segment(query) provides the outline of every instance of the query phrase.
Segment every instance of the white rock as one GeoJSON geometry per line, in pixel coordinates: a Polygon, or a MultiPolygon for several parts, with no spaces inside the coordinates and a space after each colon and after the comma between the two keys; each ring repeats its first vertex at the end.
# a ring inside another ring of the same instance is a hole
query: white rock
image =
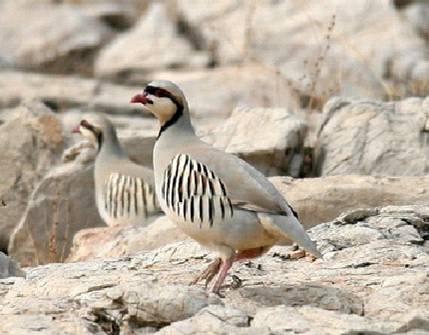
{"type": "Polygon", "coordinates": [[[304,156],[304,140],[307,130],[306,124],[293,113],[287,109],[279,108],[235,108],[229,119],[202,139],[229,153],[235,154],[246,160],[260,171],[266,175],[289,175],[295,177],[299,177],[303,168],[304,156]]]}
{"type": "Polygon", "coordinates": [[[63,147],[63,138],[61,124],[49,108],[40,103],[30,103],[13,110],[10,118],[4,123],[0,125],[0,141],[4,147],[0,153],[0,199],[1,203],[0,210],[0,249],[5,250],[11,233],[14,228],[18,223],[27,204],[28,198],[38,182],[52,165],[59,160],[63,147]]]}
{"type": "Polygon", "coordinates": [[[87,56],[104,43],[110,34],[110,30],[95,18],[85,14],[85,12],[73,6],[66,4],[53,4],[46,1],[22,0],[2,2],[0,8],[0,20],[2,24],[0,28],[0,57],[15,67],[30,69],[46,69],[50,71],[64,73],[78,70],[87,73],[91,71],[91,64],[81,60],[91,58],[87,56]]]}
{"type": "Polygon", "coordinates": [[[95,72],[97,76],[104,77],[114,77],[118,78],[125,77],[130,73],[136,72],[145,73],[167,68],[188,67],[203,67],[208,63],[208,59],[205,53],[194,50],[190,42],[184,37],[179,35],[173,17],[169,15],[167,6],[162,3],[153,3],[145,13],[137,24],[128,32],[120,35],[102,50],[95,64],[95,72]]]}
{"type": "Polygon", "coordinates": [[[318,161],[320,175],[342,175],[349,174],[395,176],[421,176],[426,174],[429,169],[429,135],[425,129],[427,118],[429,114],[429,99],[411,98],[396,102],[381,102],[333,98],[325,106],[318,139],[320,150],[318,161]]]}

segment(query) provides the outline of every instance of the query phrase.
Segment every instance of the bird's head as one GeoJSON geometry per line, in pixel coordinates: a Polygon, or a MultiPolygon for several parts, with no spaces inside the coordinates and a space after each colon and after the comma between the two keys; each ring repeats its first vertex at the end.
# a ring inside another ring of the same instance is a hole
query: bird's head
{"type": "Polygon", "coordinates": [[[186,103],[185,97],[183,93],[177,85],[169,81],[161,80],[156,80],[149,83],[141,94],[135,95],[131,100],[132,103],[140,103],[144,105],[146,109],[156,116],[159,119],[161,126],[173,119],[174,116],[178,117],[182,114],[186,103]]]}
{"type": "Polygon", "coordinates": [[[105,117],[101,115],[92,113],[84,115],[81,120],[79,124],[74,128],[72,132],[80,134],[87,139],[93,144],[100,148],[104,137],[109,133],[113,131],[113,127],[110,121],[105,117]]]}

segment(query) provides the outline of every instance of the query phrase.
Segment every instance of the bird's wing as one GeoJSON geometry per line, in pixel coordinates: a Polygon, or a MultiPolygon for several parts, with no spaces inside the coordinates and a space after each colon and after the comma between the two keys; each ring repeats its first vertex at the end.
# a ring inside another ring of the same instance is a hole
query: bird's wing
{"type": "Polygon", "coordinates": [[[257,170],[242,160],[235,156],[218,150],[208,146],[203,145],[195,148],[185,148],[189,158],[200,164],[202,169],[209,172],[202,172],[213,179],[216,185],[218,179],[225,189],[227,197],[229,198],[233,205],[250,210],[269,213],[286,215],[293,212],[286,201],[273,185],[257,170]]]}
{"type": "Polygon", "coordinates": [[[153,171],[151,169],[141,165],[136,164],[131,161],[127,159],[128,160],[122,160],[118,162],[115,166],[114,171],[121,174],[126,176],[139,178],[143,180],[147,184],[154,188],[155,183],[153,171]]]}

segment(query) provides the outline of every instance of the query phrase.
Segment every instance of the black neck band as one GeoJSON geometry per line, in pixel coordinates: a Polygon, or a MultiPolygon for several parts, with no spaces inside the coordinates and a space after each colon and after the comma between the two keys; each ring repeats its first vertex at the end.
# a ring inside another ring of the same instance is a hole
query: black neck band
{"type": "Polygon", "coordinates": [[[98,145],[98,152],[100,151],[103,143],[103,134],[100,130],[99,132],[93,134],[96,136],[96,137],[98,145]]]}
{"type": "Polygon", "coordinates": [[[176,107],[176,111],[174,115],[166,122],[162,125],[158,134],[157,139],[159,138],[164,131],[172,125],[176,123],[180,118],[183,114],[183,106],[179,103],[175,101],[172,101],[175,103],[176,107]]]}

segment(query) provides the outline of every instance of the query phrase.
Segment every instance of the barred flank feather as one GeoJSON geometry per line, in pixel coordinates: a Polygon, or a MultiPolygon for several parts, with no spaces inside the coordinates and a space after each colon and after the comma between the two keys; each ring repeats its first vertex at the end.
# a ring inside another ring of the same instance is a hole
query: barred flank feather
{"type": "Polygon", "coordinates": [[[140,178],[136,177],[127,176],[117,173],[112,173],[107,181],[103,197],[104,207],[109,216],[115,219],[125,217],[139,216],[145,218],[157,209],[157,203],[154,189],[140,178]]]}
{"type": "Polygon", "coordinates": [[[167,167],[164,172],[163,182],[161,190],[161,196],[166,203],[167,207],[174,212],[185,221],[194,223],[198,223],[201,228],[203,224],[213,225],[216,220],[222,220],[233,215],[233,208],[227,194],[226,188],[222,181],[209,169],[203,164],[192,159],[188,155],[182,154],[178,154],[167,167]]]}

